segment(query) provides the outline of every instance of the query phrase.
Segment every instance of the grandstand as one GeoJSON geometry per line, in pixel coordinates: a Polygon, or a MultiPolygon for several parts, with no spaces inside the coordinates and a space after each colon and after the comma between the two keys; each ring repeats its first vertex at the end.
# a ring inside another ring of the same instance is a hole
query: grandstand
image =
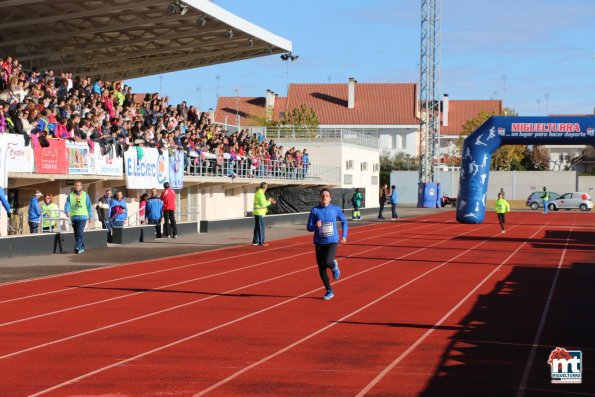
{"type": "MultiPolygon", "coordinates": [[[[52,193],[60,208],[75,179],[82,180],[94,201],[108,188],[126,189],[132,214],[136,209],[139,196],[169,178],[180,192],[178,206],[182,221],[243,217],[250,210],[254,188],[262,179],[268,179],[270,185],[337,186],[341,181],[338,167],[318,162],[315,158],[302,155],[302,147],[284,151],[269,138],[247,130],[231,131],[213,122],[212,116],[184,103],[171,104],[157,93],[140,98],[123,79],[282,53],[291,51],[291,42],[234,15],[209,1],[129,1],[31,2],[13,0],[0,3],[4,21],[0,26],[0,57],[2,61],[0,138],[3,184],[19,204],[15,213],[27,213],[25,204],[35,190],[52,193]],[[156,170],[150,179],[136,173],[141,170],[156,170]]],[[[0,230],[7,231],[6,216],[2,214],[0,230]]]]}

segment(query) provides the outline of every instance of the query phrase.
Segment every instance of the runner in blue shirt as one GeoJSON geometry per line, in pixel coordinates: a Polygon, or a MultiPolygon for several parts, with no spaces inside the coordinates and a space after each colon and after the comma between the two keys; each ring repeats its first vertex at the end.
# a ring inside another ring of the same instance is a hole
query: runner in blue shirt
{"type": "Polygon", "coordinates": [[[341,220],[341,227],[342,233],[341,242],[346,244],[347,232],[347,220],[340,208],[331,204],[331,192],[327,189],[320,190],[320,204],[312,208],[309,217],[307,225],[307,230],[314,233],[314,239],[316,258],[321,279],[326,289],[324,299],[329,300],[334,297],[334,293],[331,287],[327,272],[327,268],[332,270],[333,278],[336,281],[340,276],[340,271],[338,263],[335,259],[339,239],[339,235],[337,225],[337,219],[341,220]]]}

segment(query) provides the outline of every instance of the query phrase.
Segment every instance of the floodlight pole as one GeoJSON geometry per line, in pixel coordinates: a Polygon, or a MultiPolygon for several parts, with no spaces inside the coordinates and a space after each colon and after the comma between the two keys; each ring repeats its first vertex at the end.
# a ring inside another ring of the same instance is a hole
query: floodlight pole
{"type": "Polygon", "coordinates": [[[421,39],[420,62],[419,97],[420,127],[419,154],[420,158],[419,178],[420,182],[433,182],[437,176],[436,169],[440,160],[440,112],[441,102],[440,98],[441,84],[441,29],[440,25],[441,13],[441,0],[421,0],[421,39]]]}

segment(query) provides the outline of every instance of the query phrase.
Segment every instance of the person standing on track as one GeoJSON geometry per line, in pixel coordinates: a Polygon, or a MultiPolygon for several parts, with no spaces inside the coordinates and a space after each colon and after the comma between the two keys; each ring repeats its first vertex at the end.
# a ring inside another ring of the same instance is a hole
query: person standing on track
{"type": "Polygon", "coordinates": [[[91,201],[88,194],[82,190],[82,182],[76,181],[74,185],[74,191],[70,193],[67,197],[64,208],[67,217],[71,217],[71,223],[74,231],[75,243],[74,252],[81,255],[84,251],[84,230],[88,220],[92,219],[92,208],[91,201]]]}
{"type": "Polygon", "coordinates": [[[495,204],[495,207],[497,215],[501,228],[501,233],[505,233],[505,216],[506,212],[510,212],[510,206],[508,202],[503,198],[503,194],[502,193],[498,193],[498,198],[495,204]]]}
{"type": "Polygon", "coordinates": [[[363,199],[362,195],[359,190],[357,187],[352,197],[353,213],[352,221],[353,220],[361,220],[360,206],[362,205],[363,199]]]}
{"type": "Polygon", "coordinates": [[[252,245],[266,246],[265,239],[265,230],[264,217],[266,214],[269,206],[276,203],[276,199],[272,198],[267,199],[265,195],[268,186],[266,182],[262,182],[256,192],[254,197],[253,208],[253,212],[255,223],[253,234],[253,240],[252,245]]]}
{"type": "Polygon", "coordinates": [[[545,214],[547,214],[548,210],[549,200],[549,193],[546,187],[544,185],[543,190],[543,192],[541,197],[543,200],[544,211],[542,212],[545,214]]]}
{"type": "Polygon", "coordinates": [[[383,213],[384,207],[387,201],[387,197],[389,193],[387,184],[384,184],[382,188],[380,188],[379,193],[379,206],[380,206],[378,218],[379,220],[383,220],[385,219],[383,213]]]}
{"type": "Polygon", "coordinates": [[[398,202],[398,195],[395,184],[391,186],[392,190],[390,196],[390,202],[391,206],[392,218],[390,219],[395,220],[395,221],[399,219],[399,217],[396,210],[396,206],[398,202]]]}
{"type": "Polygon", "coordinates": [[[176,200],[176,195],[174,191],[170,186],[169,182],[165,182],[163,185],[164,189],[161,194],[160,198],[163,203],[163,220],[164,218],[163,234],[165,238],[172,237],[170,238],[177,239],[177,227],[175,218],[176,200]]]}
{"type": "Polygon", "coordinates": [[[328,301],[334,297],[334,293],[331,287],[327,271],[331,268],[334,280],[338,280],[341,275],[338,263],[335,258],[339,239],[337,224],[337,219],[340,219],[342,232],[341,242],[346,244],[347,238],[348,222],[340,207],[331,204],[331,192],[327,189],[320,190],[320,204],[311,209],[307,225],[307,230],[314,233],[315,254],[321,280],[326,288],[326,292],[323,298],[328,301]]]}

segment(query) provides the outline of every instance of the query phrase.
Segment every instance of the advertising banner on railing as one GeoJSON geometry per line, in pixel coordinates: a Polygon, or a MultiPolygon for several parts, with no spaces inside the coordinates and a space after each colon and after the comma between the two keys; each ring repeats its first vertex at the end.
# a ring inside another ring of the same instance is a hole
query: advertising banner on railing
{"type": "Polygon", "coordinates": [[[159,153],[157,149],[153,148],[131,147],[125,152],[124,165],[124,172],[126,176],[126,187],[129,189],[142,189],[161,188],[164,182],[168,181],[169,161],[169,156],[167,152],[159,153]]]}
{"type": "Polygon", "coordinates": [[[6,166],[6,161],[7,143],[6,134],[0,134],[0,187],[5,188],[7,187],[7,176],[8,172],[6,166]]]}
{"type": "Polygon", "coordinates": [[[170,185],[172,189],[183,189],[184,165],[184,152],[180,150],[174,150],[173,153],[174,154],[170,153],[169,160],[169,179],[170,185]]]}
{"type": "Polygon", "coordinates": [[[115,148],[112,148],[106,155],[102,155],[101,152],[97,144],[94,154],[95,154],[95,167],[97,175],[116,176],[122,176],[123,172],[123,157],[117,157],[115,148]]]}
{"type": "Polygon", "coordinates": [[[39,146],[34,149],[35,167],[35,172],[45,174],[68,174],[68,165],[69,163],[66,148],[66,143],[62,140],[52,139],[50,142],[50,146],[44,148],[39,146]]]}
{"type": "Polygon", "coordinates": [[[68,158],[68,174],[95,174],[95,158],[90,152],[88,144],[85,142],[77,142],[65,141],[66,145],[66,150],[68,158]]]}
{"type": "Polygon", "coordinates": [[[30,173],[34,172],[34,157],[32,145],[25,146],[24,136],[17,134],[5,134],[6,140],[6,166],[7,172],[23,172],[30,173]]]}

